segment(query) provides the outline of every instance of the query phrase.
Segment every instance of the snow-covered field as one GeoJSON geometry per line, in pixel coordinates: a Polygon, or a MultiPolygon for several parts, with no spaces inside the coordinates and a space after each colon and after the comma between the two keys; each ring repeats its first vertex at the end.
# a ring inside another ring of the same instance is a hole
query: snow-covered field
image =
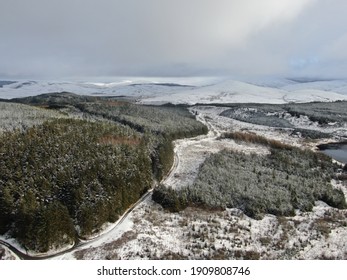
{"type": "Polygon", "coordinates": [[[0,260],[18,260],[19,258],[11,251],[5,246],[2,246],[0,243],[0,260]]]}

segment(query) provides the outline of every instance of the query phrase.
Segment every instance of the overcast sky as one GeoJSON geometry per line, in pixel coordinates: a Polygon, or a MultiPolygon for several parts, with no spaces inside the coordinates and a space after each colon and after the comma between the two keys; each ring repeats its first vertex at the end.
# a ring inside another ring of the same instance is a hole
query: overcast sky
{"type": "Polygon", "coordinates": [[[347,69],[347,0],[49,0],[0,0],[0,78],[58,79],[80,77],[121,76],[218,76],[259,75],[327,77],[346,77],[347,69]]]}

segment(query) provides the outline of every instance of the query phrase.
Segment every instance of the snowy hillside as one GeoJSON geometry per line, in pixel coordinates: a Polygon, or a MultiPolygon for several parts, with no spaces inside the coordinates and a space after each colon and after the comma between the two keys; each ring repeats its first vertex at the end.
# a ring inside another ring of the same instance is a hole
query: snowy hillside
{"type": "Polygon", "coordinates": [[[15,82],[8,84],[0,85],[0,98],[8,99],[15,98],[39,95],[44,93],[65,92],[69,92],[82,95],[115,96],[127,96],[136,98],[157,96],[158,95],[175,93],[183,89],[191,88],[193,87],[174,83],[159,83],[137,80],[135,81],[125,81],[105,83],[77,82],[39,82],[35,81],[15,82]]]}
{"type": "Polygon", "coordinates": [[[181,103],[186,104],[207,103],[243,103],[247,102],[256,103],[278,103],[324,101],[347,100],[347,80],[305,81],[299,81],[288,79],[269,79],[245,81],[229,80],[219,80],[215,78],[201,78],[197,79],[191,78],[135,78],[130,80],[126,79],[122,80],[120,79],[106,83],[96,82],[49,82],[27,81],[9,83],[8,81],[0,82],[0,98],[9,99],[19,97],[23,97],[36,95],[44,93],[61,92],[70,92],[82,95],[113,96],[123,96],[132,98],[144,104],[161,104],[170,102],[176,104],[181,103]]]}
{"type": "Polygon", "coordinates": [[[175,103],[184,103],[191,104],[202,103],[206,104],[211,103],[276,103],[278,104],[292,102],[330,101],[343,100],[347,100],[347,81],[331,81],[316,83],[301,83],[283,79],[279,80],[266,81],[262,84],[258,83],[243,82],[231,80],[227,80],[223,82],[208,86],[195,88],[190,90],[184,91],[168,96],[151,97],[142,100],[142,103],[164,103],[168,102],[175,103]]]}

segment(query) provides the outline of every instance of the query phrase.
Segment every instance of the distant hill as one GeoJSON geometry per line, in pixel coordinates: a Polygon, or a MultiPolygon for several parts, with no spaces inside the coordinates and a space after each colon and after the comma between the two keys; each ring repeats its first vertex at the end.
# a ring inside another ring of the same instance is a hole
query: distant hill
{"type": "Polygon", "coordinates": [[[16,82],[11,81],[0,81],[0,88],[1,88],[5,85],[9,85],[16,82]]]}
{"type": "MultiPolygon", "coordinates": [[[[347,100],[347,80],[325,80],[275,79],[263,79],[247,81],[241,81],[228,79],[211,82],[207,77],[205,83],[200,82],[196,84],[188,85],[183,78],[181,82],[178,77],[174,83],[168,77],[168,82],[163,82],[163,78],[160,79],[161,82],[144,81],[144,78],[139,78],[132,81],[128,81],[104,83],[82,82],[43,82],[39,81],[7,82],[4,81],[0,83],[0,99],[5,99],[20,98],[32,96],[36,96],[47,93],[73,93],[80,96],[103,96],[124,97],[129,98],[143,104],[163,104],[167,103],[180,104],[194,104],[201,103],[205,104],[216,103],[269,103],[276,104],[312,102],[316,101],[325,102],[341,100],[347,100]]],[[[71,98],[76,100],[76,96],[71,98]]]]}

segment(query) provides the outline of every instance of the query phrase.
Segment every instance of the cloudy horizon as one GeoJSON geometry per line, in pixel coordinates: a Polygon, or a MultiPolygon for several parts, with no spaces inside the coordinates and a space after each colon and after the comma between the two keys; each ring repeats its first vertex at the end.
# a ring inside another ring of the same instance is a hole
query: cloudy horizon
{"type": "Polygon", "coordinates": [[[180,77],[201,76],[274,76],[337,78],[347,78],[347,56],[345,51],[347,44],[347,19],[344,14],[347,9],[347,0],[261,0],[213,0],[146,0],[130,0],[126,1],[114,0],[64,0],[56,1],[34,0],[30,1],[12,0],[2,0],[0,14],[0,79],[55,79],[87,77],[140,76],[180,77]]]}

